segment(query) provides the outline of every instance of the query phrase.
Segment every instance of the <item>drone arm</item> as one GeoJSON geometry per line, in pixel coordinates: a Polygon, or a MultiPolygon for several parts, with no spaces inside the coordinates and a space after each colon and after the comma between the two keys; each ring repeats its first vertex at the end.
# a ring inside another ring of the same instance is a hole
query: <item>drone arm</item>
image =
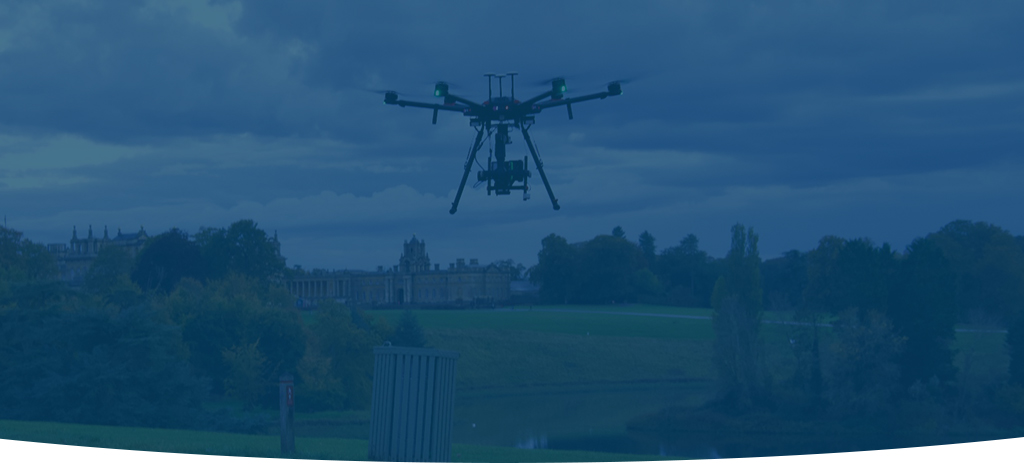
{"type": "Polygon", "coordinates": [[[402,107],[408,107],[425,108],[437,110],[442,110],[463,112],[468,107],[460,105],[450,105],[426,103],[402,100],[397,100],[392,104],[402,107]]]}
{"type": "Polygon", "coordinates": [[[615,94],[605,91],[606,92],[601,92],[578,97],[566,99],[552,100],[542,102],[535,104],[538,108],[542,109],[564,105],[569,105],[580,102],[598,99],[603,99],[615,94]]]}
{"type": "Polygon", "coordinates": [[[528,100],[524,101],[521,105],[528,106],[532,106],[538,102],[544,99],[553,95],[555,93],[552,91],[548,91],[528,100]]]}
{"type": "Polygon", "coordinates": [[[451,100],[462,104],[466,107],[471,108],[475,110],[482,110],[485,108],[483,106],[470,100],[466,99],[450,93],[445,94],[446,98],[451,100]]]}

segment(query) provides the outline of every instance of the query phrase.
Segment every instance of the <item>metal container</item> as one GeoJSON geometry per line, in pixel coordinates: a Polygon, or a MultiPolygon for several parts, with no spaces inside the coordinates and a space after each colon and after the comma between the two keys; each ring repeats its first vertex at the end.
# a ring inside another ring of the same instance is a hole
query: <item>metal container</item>
{"type": "Polygon", "coordinates": [[[376,461],[430,462],[450,462],[452,420],[456,362],[459,356],[457,352],[432,349],[389,346],[374,347],[375,360],[369,445],[369,460],[376,461]]]}

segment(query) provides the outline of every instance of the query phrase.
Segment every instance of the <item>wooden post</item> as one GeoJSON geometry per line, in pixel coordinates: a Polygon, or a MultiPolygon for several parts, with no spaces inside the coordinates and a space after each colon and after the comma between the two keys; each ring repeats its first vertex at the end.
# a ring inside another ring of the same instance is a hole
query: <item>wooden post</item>
{"type": "Polygon", "coordinates": [[[294,410],[294,377],[288,374],[283,374],[279,380],[280,431],[281,443],[281,451],[282,455],[290,456],[295,454],[294,430],[293,428],[294,410]]]}

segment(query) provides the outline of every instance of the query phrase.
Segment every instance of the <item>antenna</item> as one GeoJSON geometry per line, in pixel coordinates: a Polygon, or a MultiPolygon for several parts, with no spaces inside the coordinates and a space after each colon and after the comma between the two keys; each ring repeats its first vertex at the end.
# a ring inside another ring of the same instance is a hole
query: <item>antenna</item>
{"type": "Polygon", "coordinates": [[[492,77],[496,76],[495,75],[494,73],[488,73],[483,76],[489,77],[488,78],[488,100],[493,100],[492,93],[492,87],[491,85],[492,81],[492,77]]]}
{"type": "Polygon", "coordinates": [[[514,92],[514,76],[518,74],[517,72],[510,72],[506,74],[510,77],[511,82],[510,86],[511,94],[511,98],[514,102],[515,101],[514,92]]]}

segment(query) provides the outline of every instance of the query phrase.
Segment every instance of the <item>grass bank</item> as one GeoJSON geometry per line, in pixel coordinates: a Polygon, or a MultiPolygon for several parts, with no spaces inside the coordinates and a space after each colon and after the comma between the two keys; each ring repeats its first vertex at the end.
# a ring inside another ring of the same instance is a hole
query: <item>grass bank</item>
{"type": "MultiPolygon", "coordinates": [[[[155,452],[251,457],[281,457],[279,437],[264,435],[250,435],[199,431],[105,426],[0,420],[0,438],[45,443],[155,452]]],[[[577,451],[553,450],[536,450],[455,444],[452,448],[452,461],[457,462],[582,462],[647,461],[681,458],[672,458],[577,451]]],[[[365,440],[330,438],[301,438],[296,438],[296,458],[327,460],[367,461],[368,444],[365,440]]]]}

